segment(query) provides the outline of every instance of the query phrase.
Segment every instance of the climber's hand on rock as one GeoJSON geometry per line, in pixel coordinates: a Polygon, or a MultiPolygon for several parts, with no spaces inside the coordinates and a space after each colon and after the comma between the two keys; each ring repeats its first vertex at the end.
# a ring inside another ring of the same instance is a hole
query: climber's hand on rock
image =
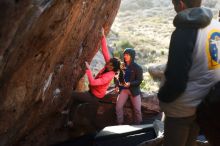
{"type": "Polygon", "coordinates": [[[90,66],[86,60],[85,65],[86,63],[86,68],[89,69],[90,69],[90,66]]]}
{"type": "Polygon", "coordinates": [[[102,28],[101,30],[102,36],[105,36],[105,31],[103,27],[102,28]]]}
{"type": "Polygon", "coordinates": [[[119,93],[119,87],[115,87],[115,92],[118,93],[119,93]]]}

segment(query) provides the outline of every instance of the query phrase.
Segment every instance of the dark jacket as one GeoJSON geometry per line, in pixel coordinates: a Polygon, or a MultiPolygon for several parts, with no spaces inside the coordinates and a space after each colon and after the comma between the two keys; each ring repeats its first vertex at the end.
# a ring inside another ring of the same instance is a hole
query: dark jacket
{"type": "MultiPolygon", "coordinates": [[[[134,96],[140,95],[141,91],[140,90],[140,84],[142,83],[143,77],[143,72],[142,68],[138,64],[134,62],[135,56],[135,52],[134,50],[130,48],[126,48],[124,52],[124,54],[126,53],[130,55],[132,59],[132,61],[130,65],[128,67],[125,62],[125,66],[129,68],[130,72],[129,81],[127,82],[130,82],[130,86],[129,89],[133,97],[134,96]]],[[[124,82],[124,73],[126,72],[120,72],[119,77],[119,81],[117,82],[123,84],[124,82]]],[[[118,83],[117,85],[119,85],[118,83]]]]}
{"type": "Polygon", "coordinates": [[[211,22],[212,16],[211,12],[208,10],[200,8],[195,8],[193,9],[189,9],[189,10],[178,13],[174,20],[174,25],[176,28],[172,34],[169,48],[169,52],[167,66],[165,72],[165,82],[159,90],[158,95],[159,100],[163,102],[171,102],[178,98],[181,94],[185,91],[189,77],[189,72],[191,68],[192,64],[192,55],[197,37],[198,28],[199,29],[205,27],[211,22]]]}

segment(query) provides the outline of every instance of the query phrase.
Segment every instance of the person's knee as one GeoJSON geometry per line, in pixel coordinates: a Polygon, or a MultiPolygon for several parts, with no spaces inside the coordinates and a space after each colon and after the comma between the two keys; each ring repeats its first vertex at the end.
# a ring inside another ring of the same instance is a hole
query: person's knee
{"type": "Polygon", "coordinates": [[[133,109],[135,113],[141,113],[141,107],[137,106],[139,107],[134,106],[133,109]]]}

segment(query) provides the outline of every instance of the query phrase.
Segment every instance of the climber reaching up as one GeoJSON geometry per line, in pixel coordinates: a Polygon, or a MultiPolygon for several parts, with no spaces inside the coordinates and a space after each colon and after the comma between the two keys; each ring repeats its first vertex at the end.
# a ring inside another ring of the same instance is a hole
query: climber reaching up
{"type": "MultiPolygon", "coordinates": [[[[92,72],[88,63],[89,62],[85,62],[86,68],[86,74],[88,78],[89,84],[89,91],[79,92],[73,91],[72,94],[73,101],[74,103],[78,102],[89,103],[97,105],[98,103],[98,99],[103,98],[112,80],[115,76],[115,74],[119,71],[120,67],[120,60],[117,58],[110,58],[110,55],[107,47],[106,38],[104,33],[104,29],[102,27],[102,31],[101,46],[103,55],[106,63],[104,66],[94,78],[92,72]]],[[[74,110],[70,110],[69,114],[69,117],[67,125],[71,127],[73,124],[72,119],[74,116],[76,112],[77,108],[74,110]],[[74,113],[74,114],[72,113],[73,111],[74,113]]],[[[73,108],[73,103],[69,103],[69,109],[71,109],[72,106],[73,108]]],[[[97,113],[95,112],[94,112],[95,114],[97,113]]]]}

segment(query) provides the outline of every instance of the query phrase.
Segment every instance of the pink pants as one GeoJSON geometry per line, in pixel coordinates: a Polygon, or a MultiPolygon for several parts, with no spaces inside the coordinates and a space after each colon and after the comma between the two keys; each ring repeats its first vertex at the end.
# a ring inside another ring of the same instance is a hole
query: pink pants
{"type": "Polygon", "coordinates": [[[123,124],[124,120],[124,115],[123,108],[129,96],[130,96],[131,104],[132,102],[134,113],[134,117],[135,115],[134,120],[135,124],[140,124],[142,122],[141,105],[141,99],[140,95],[138,95],[134,97],[131,94],[130,90],[128,89],[123,89],[120,93],[117,99],[116,106],[116,110],[117,120],[118,124],[123,124]]]}

